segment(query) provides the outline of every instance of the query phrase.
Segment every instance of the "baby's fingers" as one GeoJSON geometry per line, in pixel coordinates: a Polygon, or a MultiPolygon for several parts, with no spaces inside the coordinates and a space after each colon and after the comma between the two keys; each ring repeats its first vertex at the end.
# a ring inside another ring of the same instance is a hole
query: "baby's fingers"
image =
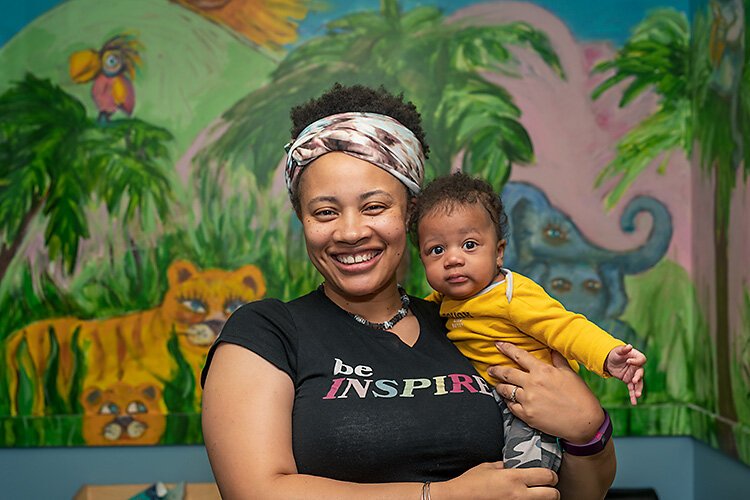
{"type": "Polygon", "coordinates": [[[637,398],[636,393],[635,386],[633,383],[629,383],[628,385],[630,401],[633,406],[637,406],[637,398]]]}
{"type": "Polygon", "coordinates": [[[637,405],[637,399],[641,397],[642,395],[643,384],[642,380],[639,382],[632,382],[628,383],[629,394],[631,403],[633,406],[637,405]]]}
{"type": "Polygon", "coordinates": [[[646,364],[647,359],[645,355],[636,349],[631,347],[631,351],[626,361],[628,365],[638,366],[642,366],[646,364]]]}
{"type": "Polygon", "coordinates": [[[633,383],[634,385],[636,397],[641,397],[642,393],[643,385],[643,381],[642,379],[638,381],[633,383]]]}
{"type": "Polygon", "coordinates": [[[622,356],[626,356],[633,350],[633,346],[631,344],[627,344],[625,345],[621,345],[615,348],[614,351],[617,355],[622,356]]]}

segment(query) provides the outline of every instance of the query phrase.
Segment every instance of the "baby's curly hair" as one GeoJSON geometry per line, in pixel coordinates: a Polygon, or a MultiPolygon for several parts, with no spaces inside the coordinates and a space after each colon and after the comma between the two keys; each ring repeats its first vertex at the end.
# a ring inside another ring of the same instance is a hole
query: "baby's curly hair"
{"type": "MultiPolygon", "coordinates": [[[[428,157],[429,149],[422,126],[421,116],[412,102],[404,100],[403,94],[393,95],[382,86],[373,88],[358,84],[347,86],[335,83],[331,88],[318,97],[290,109],[290,117],[292,122],[291,133],[292,142],[300,134],[305,127],[322,118],[336,114],[350,112],[364,112],[375,113],[390,116],[412,131],[421,144],[426,158],[428,157]]],[[[291,201],[295,213],[300,213],[300,202],[297,188],[292,190],[291,201]]]]}
{"type": "Polygon", "coordinates": [[[459,172],[450,175],[439,177],[427,185],[418,196],[410,216],[409,225],[411,236],[415,245],[419,247],[418,225],[422,218],[436,210],[450,212],[457,207],[471,205],[479,203],[486,209],[495,227],[498,240],[506,239],[508,231],[508,220],[501,197],[494,190],[490,184],[481,179],[459,172]]]}

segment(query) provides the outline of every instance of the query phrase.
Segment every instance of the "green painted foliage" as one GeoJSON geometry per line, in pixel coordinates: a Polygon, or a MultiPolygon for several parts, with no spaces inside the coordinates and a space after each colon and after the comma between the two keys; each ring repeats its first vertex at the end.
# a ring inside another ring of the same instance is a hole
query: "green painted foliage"
{"type": "Polygon", "coordinates": [[[146,310],[156,306],[161,302],[167,290],[166,270],[179,252],[184,235],[165,235],[155,246],[151,247],[132,241],[128,248],[123,248],[114,241],[105,241],[106,258],[81,265],[71,286],[70,291],[75,296],[76,304],[81,312],[77,317],[87,318],[116,316],[137,310],[146,310]]]}
{"type": "Polygon", "coordinates": [[[67,395],[67,406],[71,415],[81,415],[83,412],[83,407],[80,401],[80,397],[83,392],[83,385],[84,379],[87,369],[85,350],[89,347],[86,345],[82,346],[79,340],[80,334],[80,327],[76,327],[71,337],[71,349],[73,356],[73,361],[74,365],[70,383],[69,392],[67,395]]]}
{"type": "Polygon", "coordinates": [[[612,59],[601,62],[594,67],[593,73],[606,73],[610,75],[591,93],[594,100],[617,85],[623,85],[620,107],[626,106],[643,93],[649,91],[655,91],[659,97],[658,109],[650,116],[627,132],[617,144],[617,155],[600,173],[596,182],[597,187],[612,178],[618,178],[617,182],[608,194],[605,203],[609,209],[617,204],[634,180],[660,156],[665,167],[673,150],[682,149],[689,156],[693,143],[693,126],[689,90],[690,26],[684,13],[668,9],[661,9],[653,12],[636,27],[631,37],[612,59]]]}
{"type": "Polygon", "coordinates": [[[167,410],[165,430],[161,440],[162,444],[173,444],[196,443],[201,442],[201,432],[198,408],[199,402],[194,401],[195,387],[197,382],[190,366],[185,359],[180,349],[177,334],[173,331],[168,342],[168,350],[172,359],[176,362],[176,369],[169,380],[164,381],[163,397],[167,410]]]}
{"type": "Polygon", "coordinates": [[[283,155],[281,147],[289,138],[288,112],[291,107],[318,95],[336,81],[345,84],[382,85],[414,102],[421,113],[427,137],[440,138],[432,144],[427,178],[447,173],[455,156],[462,151],[468,153],[463,165],[466,171],[493,179],[498,190],[507,178],[513,163],[531,163],[534,157],[530,138],[519,121],[520,112],[506,90],[482,78],[482,72],[489,71],[514,74],[516,61],[509,47],[523,47],[531,50],[563,77],[562,67],[546,35],[527,23],[515,22],[497,26],[472,26],[461,23],[447,23],[439,8],[419,7],[403,13],[397,1],[384,1],[380,11],[354,13],[329,23],[325,34],[292,49],[272,74],[272,82],[247,96],[223,115],[230,128],[201,155],[203,169],[214,163],[226,163],[254,171],[263,186],[267,183],[283,155]]]}
{"type": "MultiPolygon", "coordinates": [[[[690,79],[694,135],[700,167],[717,177],[716,194],[718,201],[716,221],[721,227],[728,227],[731,201],[739,169],[743,170],[745,180],[750,172],[750,52],[747,48],[750,37],[746,26],[744,30],[744,40],[723,39],[716,33],[714,14],[710,10],[694,15],[690,79]]],[[[745,0],[745,24],[750,18],[750,2],[745,0]]]]}
{"type": "Polygon", "coordinates": [[[25,236],[30,223],[37,215],[45,219],[45,242],[51,259],[60,259],[71,273],[77,260],[79,241],[90,236],[86,212],[93,204],[103,203],[111,215],[118,215],[119,206],[127,200],[122,222],[125,226],[139,214],[144,217],[154,211],[159,217],[166,214],[170,197],[170,180],[162,161],[168,156],[166,145],[171,139],[170,132],[137,119],[127,119],[101,124],[86,116],[84,107],[80,102],[49,81],[27,74],[25,79],[17,83],[0,96],[0,218],[0,233],[3,239],[0,279],[4,276],[10,262],[25,236]]]}
{"type": "Polygon", "coordinates": [[[196,381],[192,369],[184,357],[180,349],[176,332],[173,331],[167,343],[168,351],[172,358],[176,363],[176,369],[169,380],[164,380],[163,398],[167,408],[170,413],[175,413],[192,412],[196,410],[195,406],[194,395],[196,381]]]}
{"type": "Polygon", "coordinates": [[[46,273],[36,277],[32,276],[32,271],[28,265],[24,265],[12,276],[8,276],[4,284],[6,288],[0,295],[0,310],[5,311],[0,316],[0,341],[6,338],[8,334],[19,328],[36,320],[58,315],[67,315],[78,316],[81,312],[76,303],[75,298],[61,290],[46,273]]]}
{"type": "Polygon", "coordinates": [[[54,329],[50,327],[48,332],[48,336],[50,343],[50,349],[43,377],[45,408],[45,414],[50,415],[58,415],[69,414],[69,408],[60,392],[58,388],[58,383],[60,358],[59,344],[56,337],[54,329]]]}
{"type": "Polygon", "coordinates": [[[697,147],[700,167],[718,177],[716,192],[718,203],[716,223],[725,228],[729,220],[729,207],[738,169],[742,167],[746,178],[750,170],[750,55],[717,38],[710,12],[696,11],[692,27],[684,13],[669,8],[652,11],[634,30],[633,34],[613,59],[600,62],[592,71],[609,75],[592,93],[594,100],[617,85],[622,87],[621,107],[627,106],[637,97],[647,91],[654,91],[660,100],[654,113],[624,135],[618,143],[616,158],[601,171],[596,186],[611,178],[619,179],[606,198],[607,207],[614,207],[638,175],[660,158],[664,168],[671,152],[680,149],[689,157],[697,147]]]}
{"type": "Polygon", "coordinates": [[[736,403],[739,422],[735,429],[735,434],[740,458],[746,463],[750,463],[750,289],[745,288],[743,296],[741,317],[737,329],[734,333],[734,345],[735,361],[732,365],[732,385],[736,403]]]}
{"type": "Polygon", "coordinates": [[[632,326],[644,342],[648,360],[646,365],[644,397],[638,407],[632,408],[628,401],[627,386],[617,379],[602,379],[594,374],[584,373],[584,378],[600,399],[603,405],[620,416],[617,421],[621,435],[694,435],[710,442],[715,440],[715,431],[710,410],[716,406],[715,379],[713,364],[714,353],[708,326],[692,280],[685,270],[674,262],[663,260],[648,272],[626,278],[626,287],[630,300],[622,319],[632,326]]]}
{"type": "Polygon", "coordinates": [[[596,99],[603,93],[621,82],[627,82],[619,106],[625,106],[642,93],[653,88],[660,95],[665,97],[664,104],[669,104],[668,100],[687,98],[688,86],[687,78],[690,46],[690,26],[685,13],[670,9],[659,9],[652,12],[634,28],[632,35],[618,52],[614,59],[601,62],[595,66],[594,73],[615,72],[596,88],[592,95],[596,99]]]}
{"type": "Polygon", "coordinates": [[[19,344],[15,356],[18,384],[16,390],[15,398],[16,414],[22,416],[31,415],[35,396],[35,386],[39,383],[36,379],[33,363],[26,340],[24,339],[19,344]]]}

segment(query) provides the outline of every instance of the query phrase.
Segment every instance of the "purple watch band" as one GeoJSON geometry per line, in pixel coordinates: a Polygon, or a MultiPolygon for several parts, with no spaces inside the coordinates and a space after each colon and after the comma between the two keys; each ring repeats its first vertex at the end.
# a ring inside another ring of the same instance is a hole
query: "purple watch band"
{"type": "Polygon", "coordinates": [[[560,438],[561,448],[567,453],[577,456],[588,456],[596,454],[602,451],[611,437],[613,429],[611,420],[606,410],[603,410],[605,417],[604,421],[591,441],[583,444],[572,444],[560,438]]]}

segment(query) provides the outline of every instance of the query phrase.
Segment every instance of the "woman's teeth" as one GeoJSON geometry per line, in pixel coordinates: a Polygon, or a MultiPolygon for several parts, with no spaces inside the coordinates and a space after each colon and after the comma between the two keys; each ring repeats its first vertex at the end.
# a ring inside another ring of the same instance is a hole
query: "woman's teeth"
{"type": "Polygon", "coordinates": [[[346,264],[352,264],[364,262],[371,260],[375,256],[375,252],[370,252],[361,254],[353,255],[337,255],[335,258],[340,262],[346,264]]]}

